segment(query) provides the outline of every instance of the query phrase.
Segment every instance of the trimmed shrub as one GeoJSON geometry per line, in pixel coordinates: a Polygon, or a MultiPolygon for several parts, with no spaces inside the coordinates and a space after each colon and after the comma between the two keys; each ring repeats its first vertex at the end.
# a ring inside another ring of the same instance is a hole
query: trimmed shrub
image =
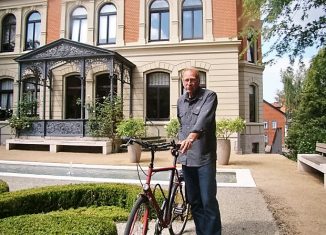
{"type": "Polygon", "coordinates": [[[74,216],[75,215],[80,216],[85,215],[83,216],[88,216],[101,217],[101,219],[109,219],[115,221],[115,222],[126,221],[129,215],[130,211],[127,210],[119,207],[113,206],[102,206],[98,207],[92,206],[90,207],[83,207],[75,209],[63,210],[50,212],[47,214],[54,215],[59,215],[63,213],[66,215],[74,216]]]}
{"type": "Polygon", "coordinates": [[[28,214],[44,213],[57,210],[82,207],[99,206],[115,206],[124,208],[130,211],[136,198],[140,191],[140,186],[120,184],[83,184],[65,185],[53,186],[17,191],[8,193],[0,194],[0,218],[19,215],[28,214]]]}
{"type": "Polygon", "coordinates": [[[8,184],[4,181],[0,179],[0,195],[2,193],[9,192],[9,188],[8,184]]]}
{"type": "Polygon", "coordinates": [[[62,234],[99,235],[117,235],[117,229],[115,223],[111,220],[100,217],[73,214],[63,213],[51,214],[43,214],[25,215],[6,218],[0,220],[0,234],[20,235],[23,234],[43,235],[54,234],[62,234]]]}

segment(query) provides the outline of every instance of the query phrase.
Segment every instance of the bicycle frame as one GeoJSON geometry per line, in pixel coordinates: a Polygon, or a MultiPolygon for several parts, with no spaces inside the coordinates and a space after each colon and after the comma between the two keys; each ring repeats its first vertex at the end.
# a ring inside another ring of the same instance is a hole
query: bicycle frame
{"type": "MultiPolygon", "coordinates": [[[[164,213],[164,209],[162,210],[159,205],[155,197],[154,192],[151,187],[151,179],[153,174],[158,172],[169,171],[170,171],[169,183],[168,194],[166,199],[164,195],[164,197],[166,201],[166,203],[171,203],[169,199],[170,199],[172,190],[173,183],[180,184],[181,184],[178,170],[176,166],[176,162],[177,156],[174,156],[174,161],[173,166],[169,167],[166,167],[154,168],[154,158],[155,150],[151,148],[151,161],[148,167],[147,175],[145,184],[143,184],[143,191],[145,195],[143,195],[149,199],[149,203],[152,205],[156,212],[160,225],[165,228],[170,224],[170,220],[171,220],[170,216],[168,213],[164,213]],[[173,181],[176,179],[178,181],[173,181]]],[[[162,190],[160,185],[156,183],[155,187],[158,186],[160,187],[160,190],[162,190]]],[[[169,204],[165,204],[165,208],[169,208],[169,204]]]]}

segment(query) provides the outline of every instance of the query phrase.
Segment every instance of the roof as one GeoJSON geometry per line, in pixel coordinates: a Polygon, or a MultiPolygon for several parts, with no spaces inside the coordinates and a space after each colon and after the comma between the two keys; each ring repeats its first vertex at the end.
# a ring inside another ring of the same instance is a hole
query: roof
{"type": "Polygon", "coordinates": [[[282,111],[281,111],[279,107],[276,107],[270,103],[265,100],[263,100],[263,102],[270,106],[272,108],[276,110],[285,116],[286,114],[282,111]]]}
{"type": "Polygon", "coordinates": [[[24,62],[44,60],[67,60],[77,58],[79,59],[84,58],[91,58],[100,56],[104,56],[113,57],[117,59],[125,64],[130,67],[135,67],[135,65],[127,59],[119,54],[119,53],[102,48],[83,43],[78,42],[63,38],[62,38],[55,41],[34,50],[20,56],[15,59],[15,61],[20,62],[24,62]]]}

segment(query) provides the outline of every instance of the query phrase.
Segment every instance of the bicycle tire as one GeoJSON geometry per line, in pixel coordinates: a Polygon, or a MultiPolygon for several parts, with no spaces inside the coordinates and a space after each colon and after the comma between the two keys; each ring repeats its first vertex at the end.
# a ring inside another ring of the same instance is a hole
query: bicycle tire
{"type": "Polygon", "coordinates": [[[150,209],[149,205],[148,200],[145,196],[140,196],[136,201],[134,205],[128,218],[127,223],[125,229],[124,235],[135,235],[140,234],[138,235],[143,235],[147,234],[148,228],[148,223],[150,215],[150,209]]]}
{"type": "Polygon", "coordinates": [[[169,231],[171,235],[181,235],[183,232],[190,215],[189,210],[190,212],[190,206],[186,199],[184,191],[185,188],[179,185],[175,184],[174,185],[172,191],[171,198],[171,202],[169,206],[169,215],[171,216],[171,220],[169,228],[169,231]]]}

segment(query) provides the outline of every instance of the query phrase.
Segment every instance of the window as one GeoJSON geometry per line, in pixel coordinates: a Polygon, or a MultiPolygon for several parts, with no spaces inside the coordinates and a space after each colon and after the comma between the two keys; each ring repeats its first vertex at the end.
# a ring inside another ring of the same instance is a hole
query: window
{"type": "Polygon", "coordinates": [[[248,44],[247,53],[247,61],[251,63],[255,63],[256,62],[258,57],[257,52],[258,54],[257,45],[257,44],[253,37],[248,37],[247,40],[247,46],[248,44]]]}
{"type": "Polygon", "coordinates": [[[256,87],[254,85],[250,85],[249,88],[249,114],[250,122],[255,122],[257,121],[256,117],[257,113],[256,106],[256,98],[257,100],[256,87]]]}
{"type": "Polygon", "coordinates": [[[268,122],[266,120],[264,123],[264,129],[268,129],[268,122]]]}
{"type": "Polygon", "coordinates": [[[264,141],[267,145],[268,141],[268,136],[266,135],[264,135],[264,141]]]}
{"type": "MultiPolygon", "coordinates": [[[[199,87],[200,86],[202,88],[206,89],[206,73],[201,71],[199,71],[200,83],[199,87]]],[[[184,92],[184,88],[181,80],[180,78],[181,90],[181,94],[185,93],[184,92]]],[[[180,76],[181,78],[181,74],[180,72],[180,76]]]]}
{"type": "Polygon", "coordinates": [[[252,143],[252,153],[259,153],[259,143],[252,143]]]}
{"type": "Polygon", "coordinates": [[[2,31],[1,48],[1,52],[10,52],[14,51],[15,44],[16,26],[16,19],[14,15],[13,14],[9,14],[5,17],[4,18],[2,24],[2,31]]]}
{"type": "MultiPolygon", "coordinates": [[[[111,93],[111,80],[109,74],[103,74],[96,77],[96,101],[102,103],[106,97],[110,97],[111,93]]],[[[113,95],[116,96],[117,94],[117,80],[114,76],[113,79],[113,95]]]]}
{"type": "Polygon", "coordinates": [[[153,120],[169,120],[170,110],[170,79],[168,73],[160,72],[156,72],[148,75],[147,78],[147,113],[146,115],[148,119],[153,120]]]}
{"type": "Polygon", "coordinates": [[[32,50],[37,48],[40,47],[41,26],[41,16],[38,12],[34,12],[32,13],[31,13],[29,17],[28,17],[26,30],[27,30],[26,34],[25,49],[28,50],[32,50]]]}
{"type": "Polygon", "coordinates": [[[81,82],[80,76],[76,75],[74,75],[66,78],[66,82],[65,103],[65,118],[68,119],[76,119],[81,118],[81,106],[80,102],[81,98],[81,82]]]}
{"type": "Polygon", "coordinates": [[[71,18],[71,34],[70,38],[75,41],[85,43],[87,42],[87,12],[85,8],[83,7],[77,7],[73,12],[71,18]]]}
{"type": "Polygon", "coordinates": [[[0,120],[5,120],[10,117],[11,117],[12,113],[13,97],[13,80],[11,79],[1,79],[0,82],[0,120]]]}
{"type": "Polygon", "coordinates": [[[202,39],[203,37],[203,15],[202,4],[201,0],[184,0],[182,7],[182,39],[202,39]]]}
{"type": "Polygon", "coordinates": [[[272,121],[272,129],[276,129],[277,127],[277,121],[272,121]]]}
{"type": "Polygon", "coordinates": [[[98,40],[98,44],[111,44],[116,42],[116,20],[117,16],[116,7],[112,4],[106,4],[100,9],[99,16],[99,25],[98,40]]]}
{"type": "Polygon", "coordinates": [[[37,116],[38,112],[38,100],[40,91],[38,81],[36,78],[28,78],[24,80],[23,81],[23,98],[25,102],[28,102],[27,108],[30,110],[25,110],[28,115],[31,116],[37,116]]]}
{"type": "Polygon", "coordinates": [[[150,6],[150,36],[149,40],[151,41],[168,40],[169,38],[169,6],[166,0],[154,0],[150,6]]]}

